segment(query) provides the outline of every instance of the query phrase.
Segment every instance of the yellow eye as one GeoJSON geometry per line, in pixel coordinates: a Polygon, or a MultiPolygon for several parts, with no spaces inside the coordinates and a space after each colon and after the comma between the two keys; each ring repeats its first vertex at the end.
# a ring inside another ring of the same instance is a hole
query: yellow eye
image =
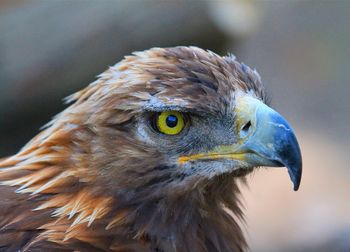
{"type": "Polygon", "coordinates": [[[156,118],[156,120],[155,125],[158,131],[164,134],[171,135],[175,135],[180,133],[183,129],[185,125],[184,115],[179,112],[175,111],[162,111],[156,118]]]}

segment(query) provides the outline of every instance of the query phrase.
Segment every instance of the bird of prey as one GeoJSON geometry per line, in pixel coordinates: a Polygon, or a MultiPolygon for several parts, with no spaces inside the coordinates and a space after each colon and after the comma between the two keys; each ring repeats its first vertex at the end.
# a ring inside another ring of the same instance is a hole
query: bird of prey
{"type": "Polygon", "coordinates": [[[128,56],[101,74],[95,82],[66,99],[69,106],[44,127],[42,131],[28,143],[16,154],[0,161],[0,251],[170,251],[208,251],[244,251],[248,248],[239,224],[243,216],[241,208],[238,184],[249,173],[260,166],[287,167],[296,191],[300,184],[302,165],[300,150],[293,130],[281,115],[269,107],[267,95],[257,72],[237,61],[233,55],[222,57],[212,52],[195,47],[175,47],[171,48],[154,48],[128,56]]]}

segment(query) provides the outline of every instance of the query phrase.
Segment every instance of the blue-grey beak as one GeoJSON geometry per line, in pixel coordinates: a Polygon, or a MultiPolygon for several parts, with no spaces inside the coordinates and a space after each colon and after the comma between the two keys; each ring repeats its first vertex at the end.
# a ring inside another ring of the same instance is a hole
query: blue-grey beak
{"type": "Polygon", "coordinates": [[[240,131],[243,142],[239,149],[242,152],[251,152],[253,155],[248,156],[246,161],[258,166],[273,166],[277,167],[281,166],[285,166],[288,170],[291,179],[294,185],[294,190],[298,190],[300,184],[302,173],[302,159],[299,145],[293,130],[286,120],[278,113],[260,101],[251,97],[242,97],[238,102],[237,118],[240,120],[238,132],[240,131]],[[242,136],[243,129],[247,124],[251,125],[245,134],[242,136]]]}

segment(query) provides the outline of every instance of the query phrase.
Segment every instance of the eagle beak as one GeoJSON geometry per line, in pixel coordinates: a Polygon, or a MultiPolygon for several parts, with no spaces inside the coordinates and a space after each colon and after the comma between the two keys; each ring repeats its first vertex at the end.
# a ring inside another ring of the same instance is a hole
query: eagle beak
{"type": "Polygon", "coordinates": [[[285,166],[288,170],[289,175],[294,185],[294,191],[298,190],[300,184],[302,173],[302,158],[298,142],[292,128],[282,116],[259,100],[246,95],[237,98],[237,102],[235,111],[237,120],[236,128],[241,144],[232,147],[236,148],[235,153],[245,153],[245,162],[251,165],[258,166],[269,166],[278,167],[285,166]]]}
{"type": "Polygon", "coordinates": [[[294,185],[294,191],[298,190],[300,184],[302,172],[302,159],[300,149],[295,135],[292,129],[285,119],[278,113],[259,100],[247,95],[237,97],[235,109],[235,128],[237,139],[236,144],[232,145],[225,145],[219,146],[209,153],[193,155],[179,158],[183,161],[188,161],[196,159],[233,159],[239,161],[243,167],[267,166],[278,167],[285,166],[288,170],[289,175],[294,185]]]}

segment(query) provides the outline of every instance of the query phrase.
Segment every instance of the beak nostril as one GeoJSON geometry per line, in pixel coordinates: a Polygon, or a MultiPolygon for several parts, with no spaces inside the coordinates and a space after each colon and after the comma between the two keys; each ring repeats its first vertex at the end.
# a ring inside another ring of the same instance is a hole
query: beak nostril
{"type": "Polygon", "coordinates": [[[252,125],[251,126],[251,121],[248,121],[241,129],[240,133],[239,133],[241,138],[245,138],[247,136],[250,129],[252,125]]]}
{"type": "Polygon", "coordinates": [[[244,132],[248,132],[251,126],[251,121],[249,121],[242,127],[242,131],[244,132]]]}

